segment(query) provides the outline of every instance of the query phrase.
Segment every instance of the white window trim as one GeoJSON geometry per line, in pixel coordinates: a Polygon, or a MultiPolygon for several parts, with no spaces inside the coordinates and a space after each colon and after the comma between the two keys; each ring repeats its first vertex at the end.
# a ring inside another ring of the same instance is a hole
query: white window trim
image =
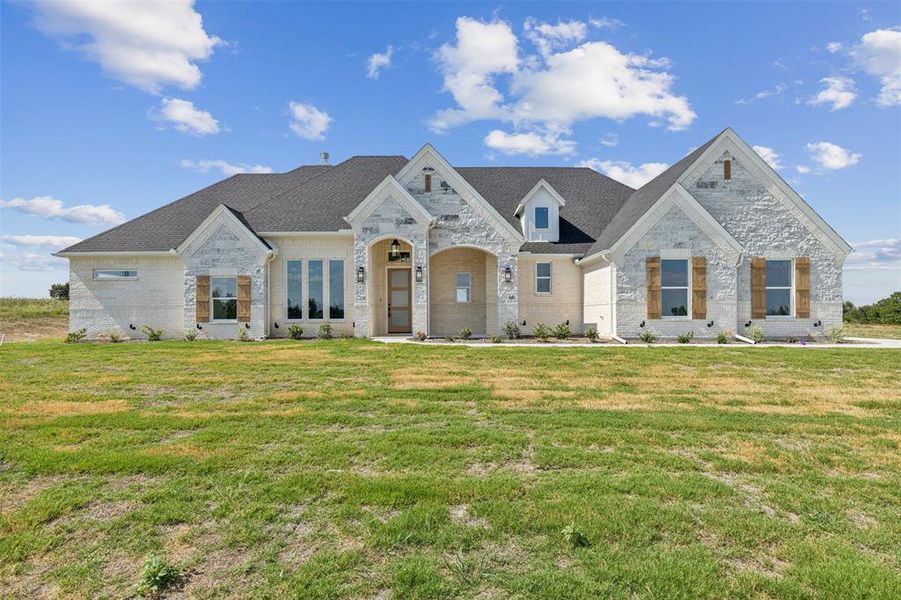
{"type": "Polygon", "coordinates": [[[331,257],[286,257],[284,266],[285,286],[284,321],[290,323],[345,323],[348,319],[348,291],[347,272],[348,258],[344,256],[335,256],[331,257]],[[328,316],[331,303],[329,262],[339,260],[344,262],[344,318],[332,318],[328,316]],[[309,313],[309,261],[321,261],[323,265],[323,299],[324,305],[322,318],[310,318],[309,313]],[[294,262],[301,261],[301,308],[302,318],[288,318],[287,314],[288,306],[288,261],[294,262]]]}
{"type": "Polygon", "coordinates": [[[775,315],[765,314],[765,320],[790,320],[795,318],[795,262],[794,257],[787,257],[775,256],[773,257],[765,257],[765,262],[776,261],[788,261],[790,264],[790,284],[788,287],[784,286],[775,286],[765,285],[764,296],[765,312],[767,308],[767,293],[769,289],[789,289],[789,304],[790,310],[788,315],[775,315]]]}
{"type": "MultiPolygon", "coordinates": [[[[692,320],[692,270],[690,257],[686,258],[679,256],[672,257],[672,256],[662,255],[660,268],[661,272],[661,311],[662,309],[662,301],[663,291],[666,289],[686,289],[686,303],[687,315],[667,315],[661,314],[661,320],[674,321],[688,321],[692,320]],[[687,279],[687,286],[665,286],[662,284],[663,268],[663,261],[674,261],[677,260],[682,261],[686,263],[687,279]]],[[[674,255],[679,253],[674,252],[670,252],[669,255],[674,255]]]]}
{"type": "Polygon", "coordinates": [[[210,275],[210,323],[238,323],[237,315],[238,289],[237,274],[229,274],[225,275],[219,274],[214,275],[210,275]],[[236,305],[236,319],[217,319],[214,317],[215,313],[215,300],[230,300],[234,298],[236,305]],[[213,279],[235,279],[235,291],[236,295],[233,297],[213,297],[213,279]]]}
{"type": "Polygon", "coordinates": [[[553,294],[553,263],[549,261],[545,262],[535,262],[535,293],[538,295],[546,296],[553,294]],[[550,275],[546,277],[538,275],[538,264],[548,264],[550,268],[550,275]],[[539,279],[548,279],[548,292],[539,291],[538,284],[539,279]]]}
{"type": "Polygon", "coordinates": [[[92,281],[134,281],[138,279],[138,269],[119,269],[111,268],[109,269],[92,269],[92,281]],[[136,274],[132,277],[127,276],[123,277],[105,277],[97,278],[97,272],[132,272],[136,274]]]}
{"type": "Polygon", "coordinates": [[[533,206],[533,214],[534,228],[537,230],[543,230],[541,231],[549,230],[550,228],[551,211],[549,207],[545,206],[533,206]],[[543,227],[538,226],[538,219],[537,215],[539,209],[544,209],[547,213],[547,224],[543,227]]]}
{"type": "Polygon", "coordinates": [[[455,272],[455,303],[460,304],[468,304],[472,303],[472,276],[470,272],[455,272]],[[458,279],[459,275],[467,275],[469,282],[469,286],[459,286],[458,279]],[[467,301],[459,301],[459,290],[464,288],[467,289],[467,301]]]}
{"type": "Polygon", "coordinates": [[[304,284],[306,280],[304,268],[304,259],[298,258],[287,258],[285,261],[284,271],[285,281],[285,297],[284,314],[286,322],[297,323],[304,321],[303,315],[305,314],[304,307],[305,293],[304,288],[304,284]],[[288,316],[288,301],[289,293],[288,262],[301,262],[300,293],[300,300],[301,318],[292,318],[288,316]]]}

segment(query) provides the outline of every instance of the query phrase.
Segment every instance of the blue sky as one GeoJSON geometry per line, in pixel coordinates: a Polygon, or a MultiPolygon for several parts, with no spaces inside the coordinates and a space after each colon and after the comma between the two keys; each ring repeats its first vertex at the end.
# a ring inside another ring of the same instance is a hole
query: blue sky
{"type": "Polygon", "coordinates": [[[901,288],[901,9],[899,3],[790,3],[429,3],[427,7],[410,3],[167,2],[125,6],[58,1],[1,4],[2,70],[0,149],[0,295],[44,296],[50,283],[67,279],[65,262],[48,256],[54,249],[165,204],[238,170],[280,171],[315,162],[323,149],[337,162],[355,154],[411,154],[429,140],[455,165],[588,165],[636,186],[729,125],[775,163],[780,174],[847,240],[859,246],[845,270],[845,297],[859,304],[901,288]]]}

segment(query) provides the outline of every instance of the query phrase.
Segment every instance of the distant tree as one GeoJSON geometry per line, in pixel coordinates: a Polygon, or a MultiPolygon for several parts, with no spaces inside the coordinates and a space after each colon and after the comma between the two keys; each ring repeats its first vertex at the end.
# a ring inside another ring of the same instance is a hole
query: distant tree
{"type": "Polygon", "coordinates": [[[850,302],[845,302],[843,306],[844,321],[854,323],[893,324],[901,324],[901,291],[892,293],[889,297],[880,300],[870,305],[856,306],[850,302]]]}
{"type": "Polygon", "coordinates": [[[69,300],[69,282],[65,283],[60,283],[52,284],[49,290],[50,298],[60,300],[69,300]]]}

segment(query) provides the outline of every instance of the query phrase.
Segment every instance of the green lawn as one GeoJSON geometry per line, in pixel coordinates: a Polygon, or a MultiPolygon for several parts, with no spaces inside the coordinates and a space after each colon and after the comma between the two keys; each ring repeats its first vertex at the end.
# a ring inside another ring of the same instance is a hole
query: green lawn
{"type": "Polygon", "coordinates": [[[846,323],[844,327],[848,336],[890,339],[901,339],[901,325],[881,324],[858,324],[846,323]]]}
{"type": "Polygon", "coordinates": [[[147,558],[156,557],[182,574],[168,590],[194,597],[530,598],[899,598],[901,592],[901,353],[892,350],[751,348],[476,348],[385,345],[362,341],[282,342],[257,343],[4,344],[0,357],[0,596],[122,597],[138,592],[147,558]],[[575,546],[561,531],[571,524],[591,545],[575,546]]]}

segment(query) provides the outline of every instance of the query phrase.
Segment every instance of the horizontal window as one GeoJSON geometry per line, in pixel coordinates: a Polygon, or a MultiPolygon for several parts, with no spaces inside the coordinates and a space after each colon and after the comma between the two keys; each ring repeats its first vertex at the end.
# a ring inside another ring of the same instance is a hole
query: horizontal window
{"type": "Polygon", "coordinates": [[[233,277],[231,278],[212,278],[211,283],[211,291],[212,313],[214,320],[237,320],[237,279],[233,277]]]}
{"type": "Polygon", "coordinates": [[[792,276],[792,260],[766,260],[766,316],[791,316],[792,276]]]}
{"type": "Polygon", "coordinates": [[[112,280],[137,279],[137,270],[93,270],[93,279],[98,280],[112,280]]]}
{"type": "Polygon", "coordinates": [[[689,287],[688,260],[678,259],[680,260],[661,260],[661,317],[680,317],[688,315],[689,301],[689,287]]]}

